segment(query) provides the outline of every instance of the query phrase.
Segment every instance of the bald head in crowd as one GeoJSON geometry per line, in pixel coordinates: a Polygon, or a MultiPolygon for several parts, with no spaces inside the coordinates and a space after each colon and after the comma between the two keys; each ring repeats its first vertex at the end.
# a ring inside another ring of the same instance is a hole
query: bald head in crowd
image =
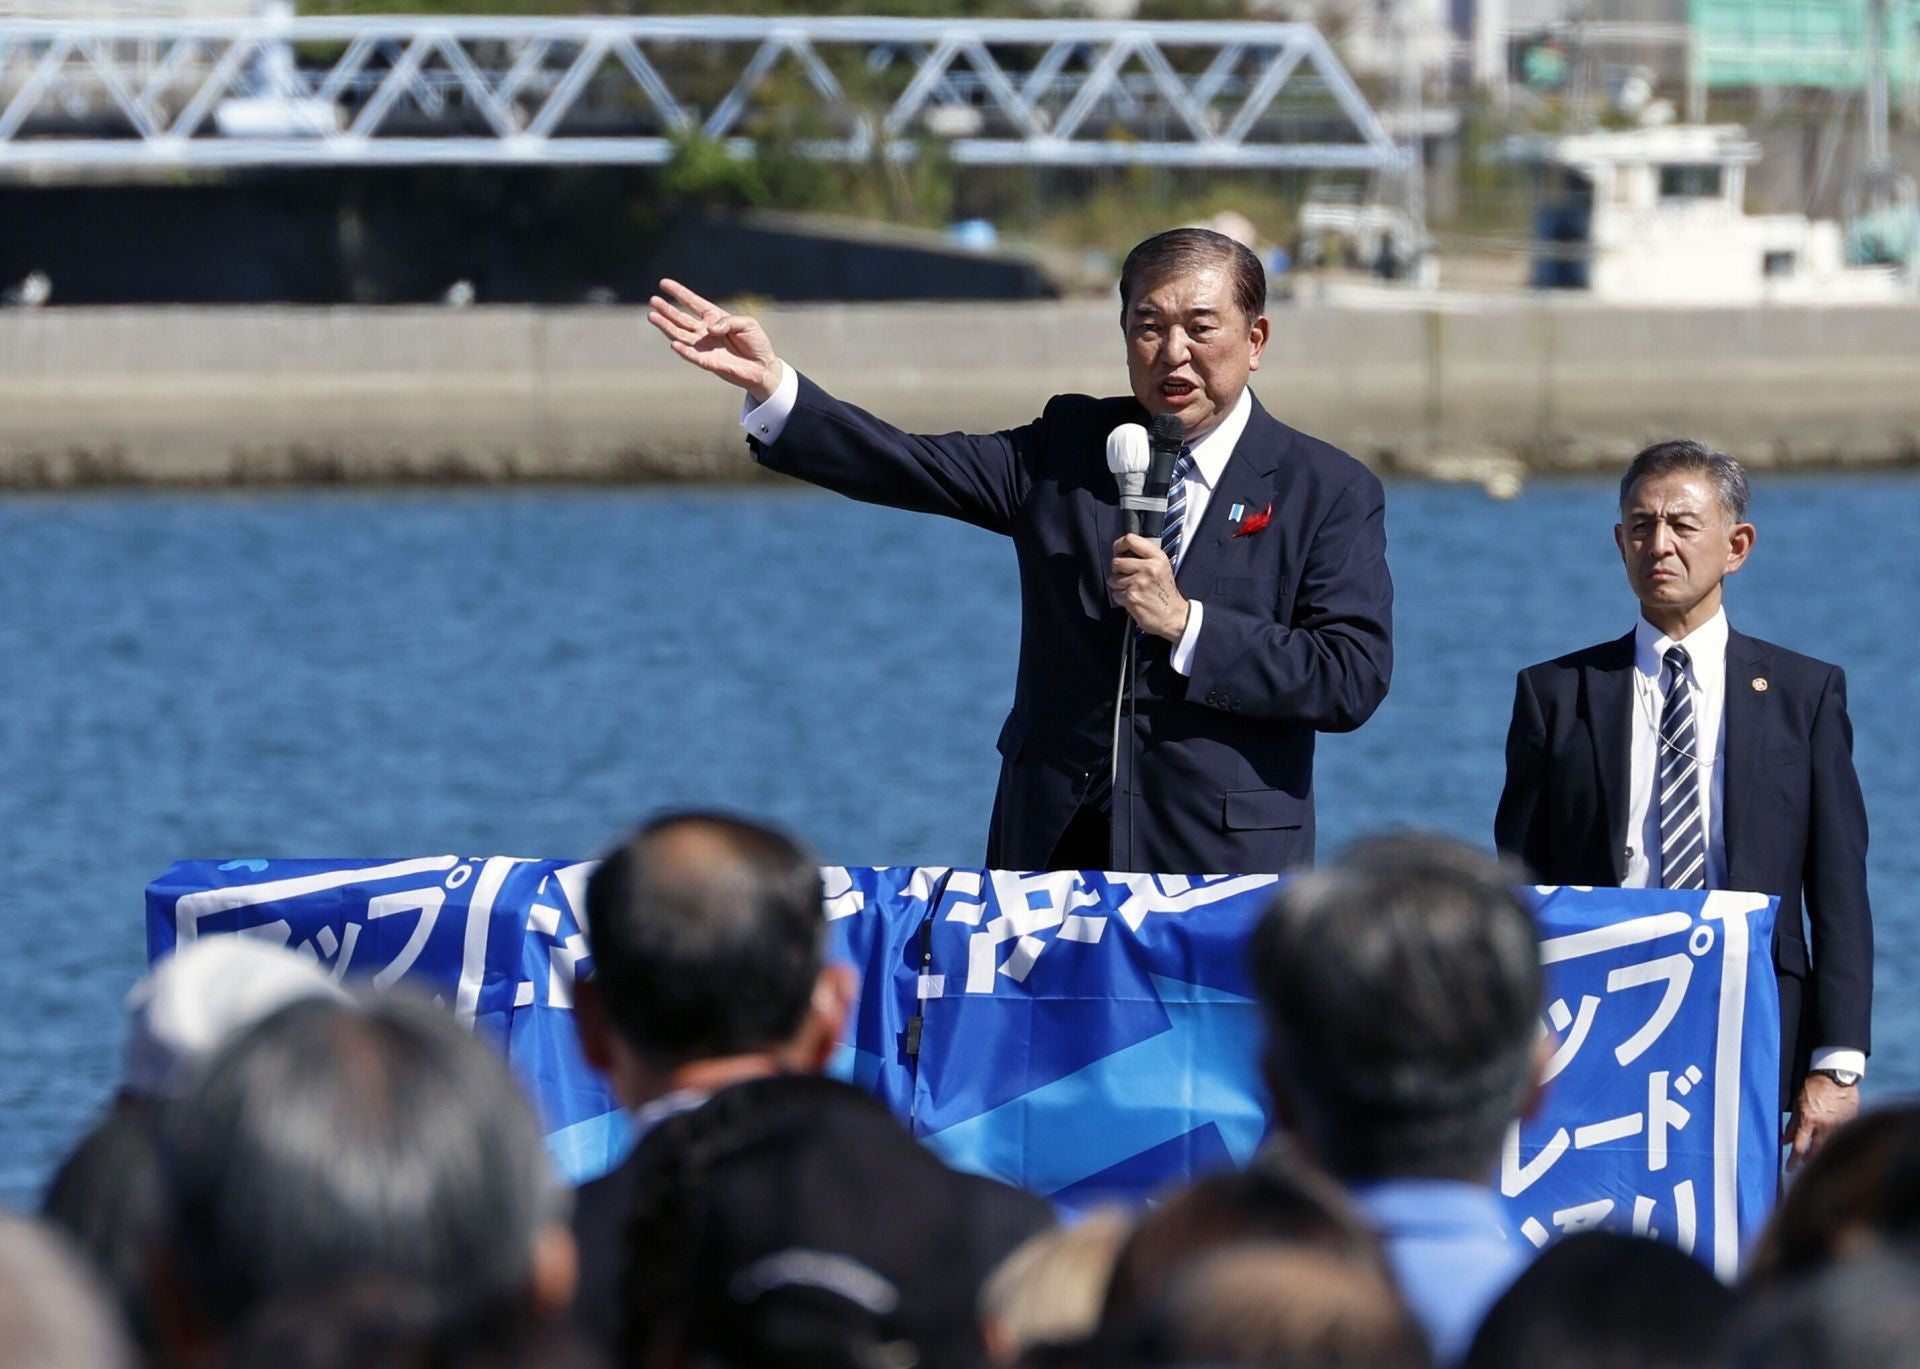
{"type": "Polygon", "coordinates": [[[818,857],[791,837],[764,826],[719,813],[687,812],[655,818],[604,859],[589,881],[587,901],[593,976],[581,985],[575,1008],[585,1054],[630,1109],[675,1089],[716,1087],[767,1072],[811,1073],[823,1068],[835,1047],[855,986],[849,969],[824,964],[826,928],[818,857]]]}

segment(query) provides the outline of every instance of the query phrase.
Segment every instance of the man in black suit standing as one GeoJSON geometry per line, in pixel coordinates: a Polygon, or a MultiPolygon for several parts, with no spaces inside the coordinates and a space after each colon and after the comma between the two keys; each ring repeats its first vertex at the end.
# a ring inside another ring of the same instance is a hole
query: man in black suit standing
{"type": "Polygon", "coordinates": [[[1687,440],[1651,446],[1633,459],[1622,481],[1615,537],[1642,617],[1630,634],[1521,671],[1506,749],[1506,781],[1495,822],[1496,842],[1550,884],[1745,890],[1780,896],[1774,944],[1783,1030],[1782,1093],[1793,1167],[1855,1113],[1870,1040],[1872,933],[1866,874],[1867,819],[1852,759],[1844,674],[1839,668],[1731,630],[1723,608],[1723,580],[1742,566],[1754,544],[1746,474],[1734,459],[1687,440]]]}
{"type": "Polygon", "coordinates": [[[747,391],[742,421],[761,463],[862,500],[957,518],[1012,538],[1022,571],[1022,639],[1014,702],[997,744],[1003,759],[985,860],[1000,869],[1095,868],[1187,873],[1274,872],[1313,858],[1312,766],[1316,732],[1357,729],[1384,698],[1390,677],[1392,588],[1385,560],[1383,493],[1378,479],[1350,457],[1269,417],[1247,388],[1269,337],[1263,268],[1247,248],[1205,229],[1178,229],[1146,240],[1128,256],[1119,285],[1131,397],[1056,396],[1032,424],[992,434],[910,435],[830,396],[781,361],[761,326],[667,280],[648,317],[681,357],[747,391]],[[1124,533],[1117,492],[1104,455],[1109,433],[1157,415],[1176,415],[1187,440],[1170,491],[1167,546],[1124,533]],[[1116,693],[1124,644],[1139,633],[1134,711],[1117,718],[1116,693]]]}

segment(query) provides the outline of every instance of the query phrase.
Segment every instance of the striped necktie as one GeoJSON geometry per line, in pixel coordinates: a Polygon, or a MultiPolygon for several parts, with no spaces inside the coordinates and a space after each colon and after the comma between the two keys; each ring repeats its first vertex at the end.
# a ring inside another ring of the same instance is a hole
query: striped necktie
{"type": "Polygon", "coordinates": [[[1183,445],[1171,475],[1168,496],[1168,505],[1162,532],[1161,545],[1169,560],[1177,566],[1182,542],[1182,534],[1187,505],[1186,482],[1194,467],[1190,448],[1183,445]]]}
{"type": "Polygon", "coordinates": [[[1662,886],[1673,889],[1705,889],[1706,837],[1699,794],[1698,737],[1688,679],[1690,659],[1684,647],[1675,645],[1665,653],[1667,680],[1659,729],[1660,757],[1657,773],[1662,886]]]}

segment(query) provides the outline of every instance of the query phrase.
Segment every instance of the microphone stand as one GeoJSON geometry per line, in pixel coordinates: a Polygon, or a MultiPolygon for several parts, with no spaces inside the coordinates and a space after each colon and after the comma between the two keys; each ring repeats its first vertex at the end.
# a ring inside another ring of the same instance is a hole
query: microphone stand
{"type": "MultiPolygon", "coordinates": [[[[1120,798],[1119,769],[1121,721],[1124,713],[1127,728],[1129,765],[1125,815],[1127,830],[1125,865],[1130,871],[1133,867],[1134,813],[1133,798],[1134,772],[1137,765],[1137,703],[1135,695],[1136,666],[1135,647],[1138,631],[1130,616],[1124,621],[1119,683],[1116,692],[1112,743],[1110,747],[1110,778],[1109,791],[1116,814],[1120,798]]],[[[1110,832],[1109,853],[1114,850],[1110,832]]]]}
{"type": "Polygon", "coordinates": [[[1134,801],[1137,781],[1139,739],[1137,725],[1137,684],[1139,664],[1137,646],[1140,636],[1139,630],[1130,624],[1126,635],[1129,754],[1129,768],[1127,798],[1127,845],[1125,865],[1129,873],[1138,869],[1138,863],[1134,857],[1135,823],[1134,801]]]}
{"type": "MultiPolygon", "coordinates": [[[[1142,633],[1129,614],[1124,621],[1119,683],[1116,692],[1112,745],[1110,749],[1110,791],[1113,814],[1118,815],[1120,798],[1119,770],[1121,721],[1124,713],[1127,733],[1128,760],[1125,816],[1126,830],[1124,865],[1128,872],[1134,871],[1138,863],[1135,858],[1135,793],[1138,767],[1137,690],[1139,659],[1136,645],[1142,633]]],[[[1130,534],[1143,534],[1142,519],[1138,513],[1128,509],[1123,529],[1130,534]]],[[[1110,830],[1109,850],[1110,858],[1114,848],[1110,830]]]]}

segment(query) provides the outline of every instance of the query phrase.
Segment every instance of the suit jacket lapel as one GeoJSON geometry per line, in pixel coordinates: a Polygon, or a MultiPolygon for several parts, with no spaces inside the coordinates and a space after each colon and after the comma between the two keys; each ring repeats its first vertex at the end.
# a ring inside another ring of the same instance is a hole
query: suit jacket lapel
{"type": "Polygon", "coordinates": [[[1246,426],[1224,468],[1219,484],[1212,492],[1203,519],[1186,535],[1186,548],[1176,579],[1183,586],[1209,584],[1232,529],[1226,519],[1234,502],[1245,504],[1248,515],[1266,508],[1274,501],[1274,475],[1285,452],[1284,432],[1255,399],[1246,426]]]}
{"type": "Polygon", "coordinates": [[[1719,757],[1721,768],[1722,833],[1729,887],[1747,888],[1735,878],[1736,863],[1743,848],[1741,838],[1747,813],[1746,795],[1754,773],[1758,749],[1763,695],[1751,687],[1752,680],[1766,678],[1766,653],[1754,639],[1729,629],[1723,707],[1725,743],[1719,757]]]}
{"type": "Polygon", "coordinates": [[[1592,740],[1603,811],[1607,814],[1609,847],[1607,858],[1617,880],[1624,875],[1628,812],[1631,800],[1630,770],[1633,687],[1634,634],[1630,632],[1612,645],[1612,649],[1583,670],[1588,709],[1587,722],[1592,740]]]}

